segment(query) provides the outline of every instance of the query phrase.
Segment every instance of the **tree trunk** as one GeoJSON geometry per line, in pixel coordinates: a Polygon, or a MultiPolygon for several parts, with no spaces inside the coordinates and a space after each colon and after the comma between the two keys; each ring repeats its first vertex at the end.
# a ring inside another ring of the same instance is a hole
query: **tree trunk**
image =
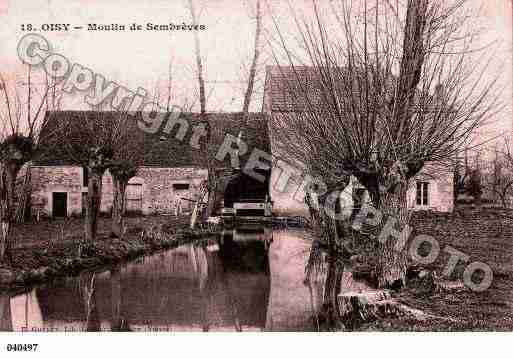
{"type": "MultiPolygon", "coordinates": [[[[216,177],[214,171],[213,160],[209,145],[211,142],[211,128],[209,123],[207,120],[205,82],[203,75],[203,62],[199,36],[199,32],[195,31],[194,34],[194,47],[197,71],[197,77],[199,90],[200,118],[201,123],[205,124],[206,132],[204,139],[200,144],[200,150],[206,161],[208,173],[207,182],[208,184],[207,189],[209,194],[208,197],[206,210],[203,213],[203,219],[208,218],[213,212],[215,200],[216,177]]],[[[188,0],[188,6],[193,24],[197,24],[198,20],[193,0],[188,0]]],[[[191,220],[191,228],[195,228],[195,218],[191,220]]]]}
{"type": "Polygon", "coordinates": [[[342,260],[342,252],[343,248],[340,244],[339,229],[338,221],[330,216],[329,212],[337,210],[333,208],[329,211],[325,210],[327,204],[324,197],[320,200],[314,195],[307,193],[306,202],[311,216],[313,228],[319,238],[327,247],[327,272],[325,280],[322,313],[326,318],[328,327],[333,329],[338,327],[342,324],[338,302],[338,297],[342,289],[341,284],[344,267],[342,260]]]}
{"type": "MultiPolygon", "coordinates": [[[[198,31],[194,31],[194,44],[197,69],[197,76],[199,87],[200,112],[202,116],[202,121],[204,115],[206,112],[206,103],[205,86],[205,82],[203,76],[203,68],[201,52],[200,46],[199,33],[198,31]]],[[[197,25],[197,19],[193,0],[189,0],[189,9],[191,16],[192,21],[194,25],[197,25]]]]}
{"type": "Polygon", "coordinates": [[[4,262],[8,260],[10,256],[10,240],[11,228],[11,224],[10,220],[2,218],[2,220],[0,224],[0,237],[1,235],[0,242],[0,262],[4,262]]]}
{"type": "Polygon", "coordinates": [[[93,171],[88,167],[89,175],[86,213],[85,228],[86,240],[91,241],[96,239],[98,224],[98,219],[100,211],[101,206],[102,184],[102,178],[103,172],[93,171]]]}
{"type": "Polygon", "coordinates": [[[15,180],[19,171],[19,166],[5,164],[1,164],[0,167],[0,263],[10,259],[10,249],[12,245],[11,240],[11,225],[13,221],[14,209],[15,180]]]}
{"type": "Polygon", "coordinates": [[[23,184],[19,190],[18,188],[18,194],[19,194],[17,207],[14,210],[14,214],[13,216],[15,223],[23,223],[30,218],[31,198],[31,191],[32,187],[31,178],[31,170],[30,166],[28,166],[24,175],[24,179],[23,184]]]}
{"type": "Polygon", "coordinates": [[[375,234],[376,248],[375,274],[379,288],[399,288],[405,286],[406,282],[406,272],[408,263],[407,256],[407,240],[408,232],[403,229],[409,224],[409,217],[407,205],[407,183],[401,182],[394,191],[389,192],[383,191],[377,196],[371,192],[371,196],[376,207],[382,214],[382,221],[376,228],[375,234]],[[395,218],[394,230],[401,232],[400,238],[389,236],[383,242],[379,241],[379,237],[389,218],[395,218]],[[404,244],[397,246],[399,242],[404,244]]]}
{"type": "Polygon", "coordinates": [[[113,182],[114,194],[112,212],[112,233],[118,237],[118,238],[122,238],[124,231],[124,218],[126,207],[126,192],[127,182],[118,179],[113,176],[113,182]]]}
{"type": "Polygon", "coordinates": [[[342,279],[344,268],[343,262],[338,258],[336,253],[328,254],[327,272],[324,290],[323,306],[327,321],[330,328],[337,328],[342,323],[339,309],[338,298],[342,288],[342,279]]]}
{"type": "Polygon", "coordinates": [[[204,213],[204,220],[208,219],[211,215],[212,217],[215,207],[217,191],[217,177],[215,173],[215,171],[212,166],[210,171],[209,169],[208,180],[208,188],[209,186],[208,194],[208,198],[207,203],[206,210],[204,213]]]}

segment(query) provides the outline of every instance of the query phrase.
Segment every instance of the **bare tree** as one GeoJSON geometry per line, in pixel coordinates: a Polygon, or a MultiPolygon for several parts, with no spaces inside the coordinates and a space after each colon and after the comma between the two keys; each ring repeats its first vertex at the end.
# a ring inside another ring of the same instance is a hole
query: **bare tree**
{"type": "Polygon", "coordinates": [[[124,217],[126,210],[126,190],[128,183],[137,173],[139,167],[144,163],[143,138],[143,134],[135,125],[136,119],[126,113],[122,112],[117,114],[113,119],[116,136],[113,146],[113,158],[108,167],[110,173],[113,181],[113,189],[114,191],[112,213],[112,233],[120,239],[124,233],[124,217]]]}
{"type": "Polygon", "coordinates": [[[32,76],[32,67],[28,64],[26,82],[20,84],[18,77],[11,83],[5,80],[4,76],[0,74],[0,95],[2,99],[2,108],[0,114],[0,215],[0,263],[10,258],[11,238],[11,226],[14,220],[15,212],[15,190],[16,180],[21,168],[35,157],[40,139],[40,131],[44,124],[45,120],[44,112],[47,98],[50,87],[45,85],[39,86],[35,85],[32,76]]]}
{"type": "MultiPolygon", "coordinates": [[[[203,60],[201,52],[199,36],[198,32],[194,32],[194,38],[198,85],[199,89],[200,113],[200,121],[205,125],[206,133],[202,140],[200,151],[202,152],[208,171],[208,178],[206,184],[201,188],[205,188],[208,193],[206,209],[203,213],[204,219],[208,218],[213,212],[216,201],[217,189],[220,180],[214,164],[213,152],[209,151],[212,147],[212,134],[211,123],[207,120],[206,103],[207,99],[205,95],[205,85],[203,69],[203,60]]],[[[260,46],[262,26],[262,22],[261,1],[257,0],[255,17],[256,25],[254,44],[254,48],[251,65],[249,70],[248,83],[247,88],[244,94],[244,99],[242,108],[243,118],[245,122],[249,112],[249,107],[254,90],[255,79],[257,71],[258,61],[260,54],[260,46]]],[[[193,24],[198,24],[198,17],[193,0],[188,0],[188,6],[193,24]]],[[[206,196],[200,194],[193,213],[196,214],[201,203],[206,196]]],[[[195,225],[196,221],[195,214],[191,220],[191,227],[195,225]]]]}
{"type": "Polygon", "coordinates": [[[123,110],[113,111],[105,111],[98,108],[91,111],[71,111],[53,112],[49,114],[48,127],[55,129],[52,136],[47,140],[52,151],[52,156],[58,156],[73,164],[81,166],[86,173],[88,190],[86,199],[85,236],[87,240],[92,241],[97,237],[98,219],[101,210],[103,177],[108,169],[112,179],[113,189],[112,218],[111,232],[120,239],[124,232],[124,217],[126,209],[126,190],[128,183],[137,173],[138,169],[144,162],[144,133],[137,127],[138,113],[129,113],[123,110]]]}
{"type": "Polygon", "coordinates": [[[49,139],[50,147],[61,149],[62,153],[57,154],[63,158],[67,158],[72,163],[81,165],[87,173],[88,189],[86,201],[85,236],[90,242],[96,238],[102,197],[102,178],[106,170],[115,163],[118,165],[113,167],[114,176],[118,176],[118,171],[121,178],[126,170],[122,164],[123,157],[119,158],[119,162],[113,162],[116,157],[115,149],[121,139],[126,139],[123,126],[124,122],[117,119],[120,117],[124,118],[125,114],[117,112],[110,112],[97,110],[81,112],[77,111],[54,112],[49,115],[49,127],[57,128],[53,137],[49,139]]]}
{"type": "Polygon", "coordinates": [[[480,204],[483,193],[483,171],[481,162],[482,162],[480,153],[478,152],[474,158],[472,166],[466,166],[466,181],[464,184],[465,193],[472,196],[475,204],[480,204]]]}
{"type": "Polygon", "coordinates": [[[505,208],[511,208],[513,196],[513,151],[509,142],[506,141],[502,150],[496,149],[494,153],[488,173],[484,175],[484,186],[486,190],[491,192],[492,198],[496,204],[500,205],[505,208]]]}
{"type": "Polygon", "coordinates": [[[261,4],[260,0],[257,0],[256,4],[255,23],[256,21],[255,30],[255,36],[254,41],[253,56],[249,72],[248,82],[246,91],[244,97],[243,107],[242,110],[243,114],[247,115],[253,93],[254,86],[260,52],[260,40],[262,28],[262,21],[261,4]]]}
{"type": "MultiPolygon", "coordinates": [[[[330,3],[330,13],[334,19],[331,23],[322,16],[317,2],[313,0],[314,18],[313,23],[295,17],[301,48],[305,50],[304,58],[287,44],[275,19],[275,26],[279,38],[275,58],[279,65],[282,54],[294,77],[284,85],[283,95],[302,110],[285,108],[281,116],[272,117],[273,130],[290,161],[305,163],[306,168],[320,175],[323,180],[338,187],[347,181],[347,174],[353,175],[368,191],[373,205],[383,216],[382,224],[374,228],[378,236],[388,219],[395,219],[397,227],[403,229],[409,222],[407,192],[411,180],[427,162],[451,160],[469,140],[476,129],[498,109],[497,98],[493,92],[495,80],[485,80],[486,65],[480,66],[472,52],[471,44],[476,35],[469,23],[473,17],[467,10],[465,0],[449,2],[438,0],[409,0],[403,3],[377,0],[371,1],[362,0],[358,9],[348,2],[330,3]],[[305,68],[297,65],[306,65],[312,74],[305,79],[305,68]]],[[[404,285],[408,260],[404,246],[397,246],[395,241],[375,241],[374,272],[380,287],[404,285]]],[[[403,231],[403,238],[397,243],[406,243],[408,231],[403,231]]]]}
{"type": "MultiPolygon", "coordinates": [[[[205,128],[205,136],[200,142],[200,150],[202,153],[207,166],[208,174],[207,183],[202,187],[208,193],[208,197],[206,209],[203,213],[203,217],[209,217],[212,213],[215,201],[215,190],[217,186],[215,169],[213,165],[213,159],[212,155],[208,150],[212,137],[211,125],[207,119],[206,106],[205,83],[203,69],[203,61],[201,53],[200,41],[198,32],[194,30],[194,39],[196,63],[196,70],[198,82],[200,109],[200,120],[205,128]]],[[[196,216],[198,213],[198,209],[202,207],[204,195],[200,193],[191,220],[191,227],[194,227],[196,223],[196,216]]],[[[188,0],[188,6],[193,24],[198,26],[198,18],[194,4],[194,0],[188,0]]]]}
{"type": "MultiPolygon", "coordinates": [[[[199,35],[197,31],[194,31],[194,44],[197,69],[197,75],[199,90],[200,112],[202,116],[206,116],[206,107],[205,84],[203,70],[203,63],[200,44],[199,35]]],[[[193,25],[198,25],[197,15],[194,4],[194,0],[188,0],[188,4],[191,17],[193,25]]]]}

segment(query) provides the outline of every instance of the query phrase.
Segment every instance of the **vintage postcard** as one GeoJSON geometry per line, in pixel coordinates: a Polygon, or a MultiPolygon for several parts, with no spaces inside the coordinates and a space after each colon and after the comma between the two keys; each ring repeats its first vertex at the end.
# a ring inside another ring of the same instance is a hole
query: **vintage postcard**
{"type": "Polygon", "coordinates": [[[512,2],[503,0],[0,0],[0,331],[19,333],[0,335],[1,355],[44,350],[46,336],[90,340],[72,333],[98,332],[96,338],[118,331],[128,346],[154,333],[185,332],[199,344],[211,332],[336,332],[340,344],[354,333],[513,331],[513,231],[512,2]]]}

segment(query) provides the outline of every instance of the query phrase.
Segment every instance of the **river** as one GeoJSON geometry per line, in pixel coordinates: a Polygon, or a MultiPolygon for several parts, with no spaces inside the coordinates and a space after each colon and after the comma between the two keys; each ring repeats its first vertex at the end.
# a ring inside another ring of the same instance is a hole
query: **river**
{"type": "Polygon", "coordinates": [[[305,279],[305,268],[311,245],[311,241],[305,231],[298,229],[273,229],[260,226],[245,226],[234,229],[227,229],[220,235],[198,244],[190,244],[142,258],[126,264],[92,273],[84,273],[79,276],[62,278],[19,295],[0,295],[0,330],[29,331],[284,331],[317,330],[315,317],[322,288],[307,285],[305,279]]]}

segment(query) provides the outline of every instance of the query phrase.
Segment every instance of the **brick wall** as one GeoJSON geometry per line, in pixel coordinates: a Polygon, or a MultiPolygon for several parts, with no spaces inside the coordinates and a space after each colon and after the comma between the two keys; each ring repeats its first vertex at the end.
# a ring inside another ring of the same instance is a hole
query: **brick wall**
{"type": "MultiPolygon", "coordinates": [[[[174,213],[179,201],[181,202],[181,207],[186,210],[193,203],[180,198],[196,199],[198,189],[201,183],[207,176],[207,170],[195,168],[168,168],[140,167],[136,177],[131,180],[131,184],[142,185],[142,198],[141,209],[143,214],[157,214],[174,213]],[[172,185],[176,183],[188,183],[190,187],[186,190],[175,190],[172,185]]],[[[80,215],[82,211],[82,192],[87,192],[87,187],[82,187],[83,179],[82,168],[75,166],[35,166],[31,168],[32,182],[32,198],[31,196],[33,214],[40,210],[43,215],[52,216],[52,192],[67,192],[67,216],[80,215]]],[[[113,193],[112,178],[107,170],[102,180],[102,199],[101,212],[110,213],[113,200],[113,193]]]]}

